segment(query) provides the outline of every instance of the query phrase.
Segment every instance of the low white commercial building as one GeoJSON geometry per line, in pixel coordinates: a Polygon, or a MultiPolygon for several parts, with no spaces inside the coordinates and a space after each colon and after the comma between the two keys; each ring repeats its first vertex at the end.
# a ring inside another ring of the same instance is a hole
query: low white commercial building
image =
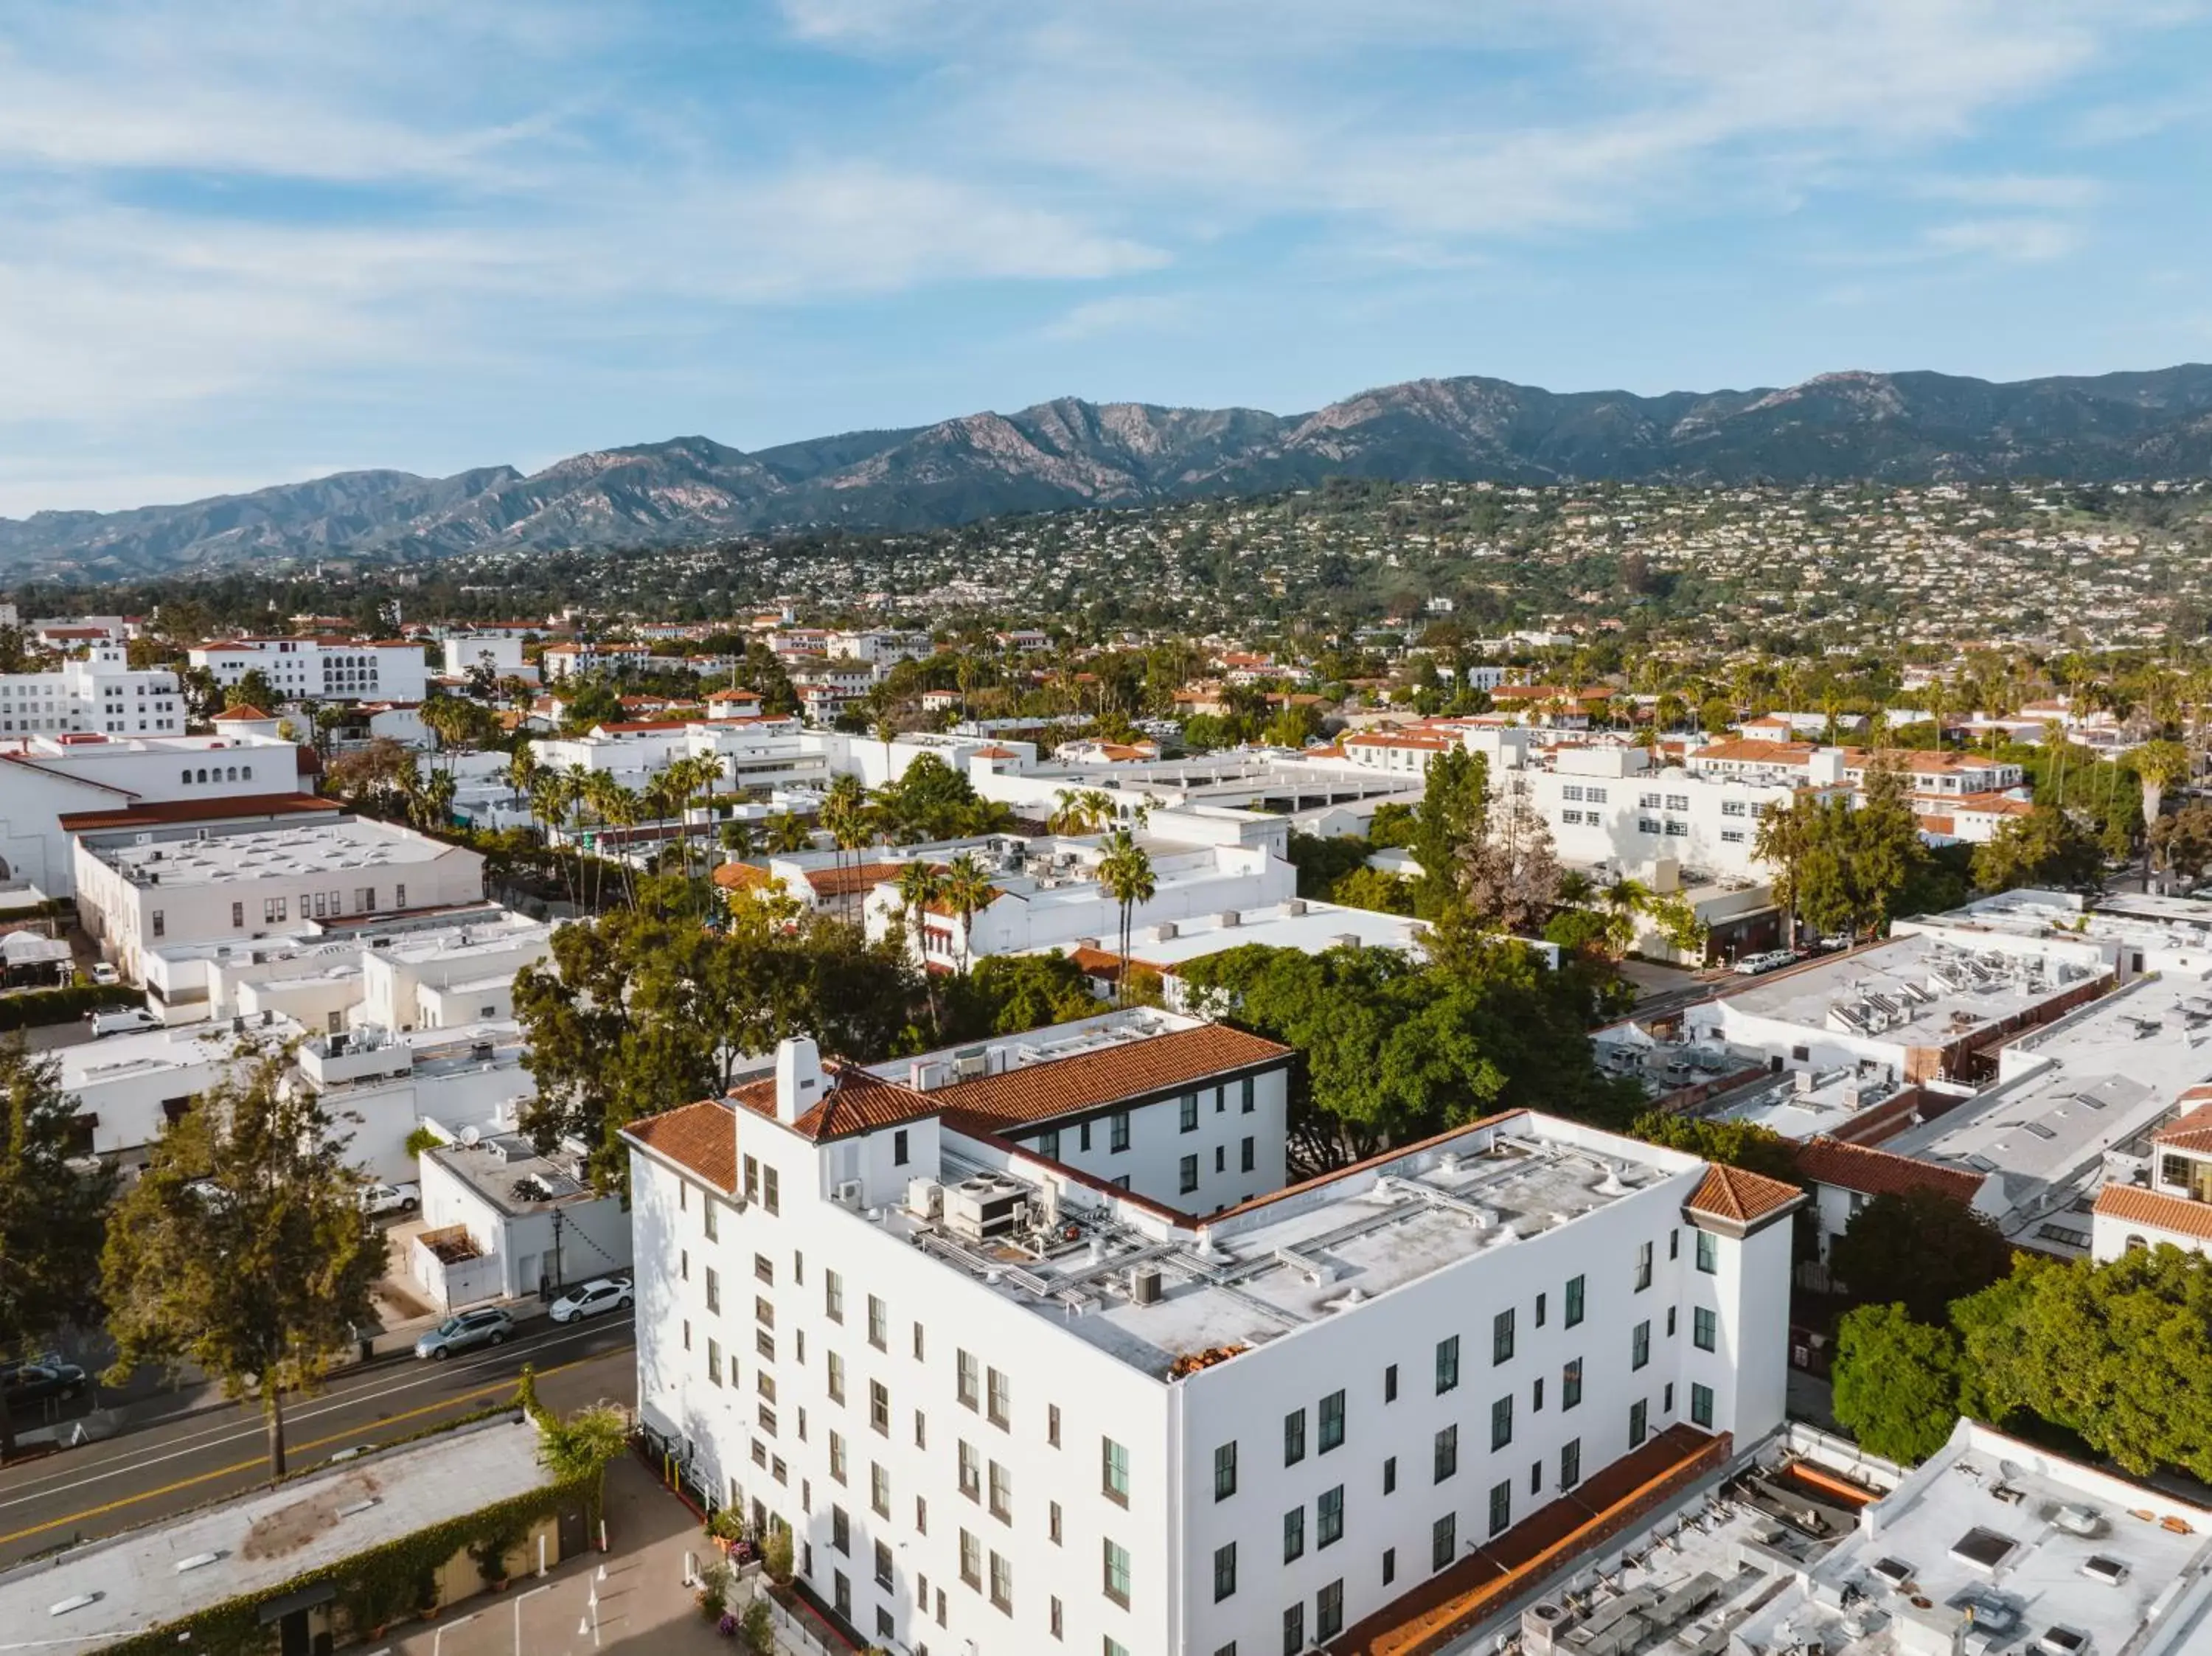
{"type": "MultiPolygon", "coordinates": [[[[1566,1122],[1516,1111],[1203,1216],[1009,1138],[985,1089],[1020,1089],[1034,1128],[1063,1059],[927,1089],[818,1062],[810,1040],[779,1047],[774,1080],[631,1125],[641,1418],[708,1498],[794,1532],[801,1580],[864,1642],[1018,1656],[1061,1647],[1116,1655],[1326,1647],[1350,1628],[1409,1617],[1427,1586],[1475,1549],[1523,1542],[1592,1499],[1613,1511],[1616,1468],[1638,1455],[1714,1466],[1783,1421],[1793,1187],[1566,1122]]],[[[1201,1133],[1214,1121],[1215,1034],[1184,1030],[1120,1046],[1121,1089],[1197,1095],[1201,1133]]]]}
{"type": "Polygon", "coordinates": [[[533,684],[539,681],[538,664],[526,658],[526,634],[508,629],[498,632],[449,634],[440,641],[445,673],[461,677],[481,669],[490,671],[496,678],[519,678],[533,684]]]}
{"type": "Polygon", "coordinates": [[[416,641],[351,640],[325,636],[250,637],[210,642],[189,651],[190,664],[209,670],[225,688],[240,682],[249,672],[258,671],[283,701],[421,701],[427,691],[427,670],[423,646],[416,641]]]}
{"type": "Polygon", "coordinates": [[[545,1158],[517,1132],[467,1130],[453,1142],[422,1153],[419,1165],[422,1230],[410,1244],[410,1273],[440,1307],[448,1310],[482,1301],[523,1298],[630,1267],[632,1225],[623,1198],[592,1189],[575,1156],[545,1158]]]}
{"type": "Polygon", "coordinates": [[[410,910],[432,910],[482,902],[483,860],[478,853],[380,822],[341,814],[322,820],[267,823],[191,825],[77,834],[75,855],[75,887],[80,922],[128,976],[139,977],[143,951],[160,942],[246,943],[263,936],[283,935],[296,919],[355,920],[410,910]]]}

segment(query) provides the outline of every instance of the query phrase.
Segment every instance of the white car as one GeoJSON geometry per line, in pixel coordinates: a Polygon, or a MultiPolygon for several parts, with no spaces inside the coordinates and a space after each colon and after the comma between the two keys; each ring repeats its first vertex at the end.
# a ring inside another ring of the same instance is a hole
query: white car
{"type": "Polygon", "coordinates": [[[554,1322],[562,1324],[605,1313],[628,1309],[633,1302],[633,1288],[629,1283],[605,1278],[590,1280],[552,1303],[548,1314],[554,1322]]]}
{"type": "Polygon", "coordinates": [[[90,973],[91,980],[95,986],[117,986],[121,982],[118,968],[111,963],[103,961],[93,965],[90,973]]]}
{"type": "Polygon", "coordinates": [[[398,1184],[374,1183],[363,1186],[359,1194],[360,1207],[364,1214],[374,1216],[396,1212],[412,1212],[420,1206],[421,1195],[418,1185],[410,1182],[398,1184]]]}

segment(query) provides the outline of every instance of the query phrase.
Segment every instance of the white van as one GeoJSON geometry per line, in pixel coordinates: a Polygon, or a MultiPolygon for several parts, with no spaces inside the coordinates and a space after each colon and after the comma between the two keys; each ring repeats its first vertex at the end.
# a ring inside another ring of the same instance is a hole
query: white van
{"type": "Polygon", "coordinates": [[[104,1009],[90,1015],[92,1035],[95,1039],[112,1034],[156,1029],[163,1027],[161,1020],[152,1012],[142,1007],[104,1009]]]}

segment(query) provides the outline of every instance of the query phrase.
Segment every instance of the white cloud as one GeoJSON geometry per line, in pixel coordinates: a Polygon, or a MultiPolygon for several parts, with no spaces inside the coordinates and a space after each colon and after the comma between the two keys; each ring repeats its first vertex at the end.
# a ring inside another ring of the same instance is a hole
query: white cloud
{"type": "Polygon", "coordinates": [[[1925,247],[1942,255],[1982,257],[2008,263],[2042,263],[2065,258],[2082,246],[2082,234],[2075,226],[2050,218],[2023,217],[1969,219],[1932,227],[1923,236],[1925,247]]]}
{"type": "Polygon", "coordinates": [[[1055,343],[1073,343],[1105,336],[1159,331],[1184,322],[1190,313],[1188,303],[1182,296],[1124,294],[1084,302],[1073,307],[1040,330],[1039,337],[1055,343]]]}

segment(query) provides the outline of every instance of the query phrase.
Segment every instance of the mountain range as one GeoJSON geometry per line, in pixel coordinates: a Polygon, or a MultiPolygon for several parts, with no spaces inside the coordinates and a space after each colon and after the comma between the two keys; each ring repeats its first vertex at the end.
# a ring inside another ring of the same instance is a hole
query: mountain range
{"type": "Polygon", "coordinates": [[[1617,391],[1559,393],[1480,377],[1424,379],[1376,389],[1300,416],[1057,399],[1009,415],[982,412],[915,428],[857,432],[745,452],[698,436],[579,454],[528,475],[501,464],[433,479],[387,470],[352,472],[188,503],[108,513],[54,511],[0,523],[0,576],[120,579],[289,557],[420,558],[475,549],[660,544],[823,528],[919,530],[1015,512],[1122,506],[1308,486],[1337,476],[1395,480],[1483,479],[1530,485],[1604,479],[1719,485],[1862,479],[1893,482],[2029,477],[2094,482],[2212,473],[2212,366],[2186,365],[2160,370],[1999,383],[1922,372],[1827,373],[1792,387],[1639,396],[1617,391]]]}

